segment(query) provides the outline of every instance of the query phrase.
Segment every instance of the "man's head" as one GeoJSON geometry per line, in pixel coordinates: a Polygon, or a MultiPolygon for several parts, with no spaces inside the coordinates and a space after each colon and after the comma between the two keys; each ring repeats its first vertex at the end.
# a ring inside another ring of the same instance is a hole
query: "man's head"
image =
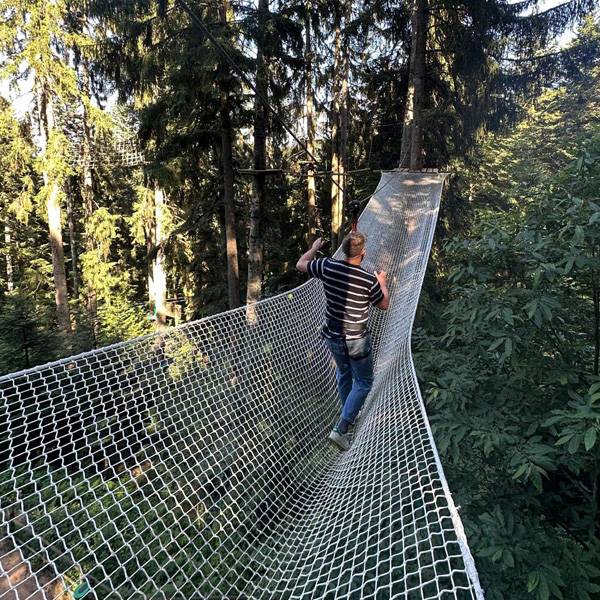
{"type": "Polygon", "coordinates": [[[365,251],[366,236],[360,232],[355,231],[348,234],[344,239],[342,243],[342,250],[348,260],[361,259],[364,257],[365,251]]]}

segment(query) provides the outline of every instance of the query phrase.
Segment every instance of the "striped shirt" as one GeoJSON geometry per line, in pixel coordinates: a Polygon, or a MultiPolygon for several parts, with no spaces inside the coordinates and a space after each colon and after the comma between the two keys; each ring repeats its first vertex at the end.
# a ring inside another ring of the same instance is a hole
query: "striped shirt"
{"type": "Polygon", "coordinates": [[[376,305],[384,299],[384,295],[376,276],[360,267],[343,261],[330,258],[321,258],[310,261],[307,266],[308,274],[322,281],[327,302],[326,309],[326,320],[322,330],[324,336],[330,338],[340,338],[355,339],[363,337],[367,332],[368,309],[370,304],[376,305]]]}

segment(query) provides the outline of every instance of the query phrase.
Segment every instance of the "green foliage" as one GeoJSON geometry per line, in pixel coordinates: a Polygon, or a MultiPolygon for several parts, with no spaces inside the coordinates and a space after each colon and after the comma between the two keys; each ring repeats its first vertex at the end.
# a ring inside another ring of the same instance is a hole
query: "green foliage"
{"type": "Polygon", "coordinates": [[[447,465],[451,488],[455,491],[489,599],[595,598],[600,591],[598,517],[600,382],[598,370],[599,332],[600,212],[600,139],[597,72],[591,72],[573,85],[546,93],[514,132],[494,137],[482,148],[480,178],[473,179],[475,218],[467,238],[449,238],[439,258],[447,300],[437,333],[418,330],[416,358],[440,452],[447,465]]]}
{"type": "Polygon", "coordinates": [[[27,127],[16,119],[10,106],[5,100],[0,98],[0,144],[3,150],[0,156],[0,208],[4,215],[13,214],[20,222],[26,222],[32,207],[35,184],[33,170],[33,155],[34,149],[27,127]]]}

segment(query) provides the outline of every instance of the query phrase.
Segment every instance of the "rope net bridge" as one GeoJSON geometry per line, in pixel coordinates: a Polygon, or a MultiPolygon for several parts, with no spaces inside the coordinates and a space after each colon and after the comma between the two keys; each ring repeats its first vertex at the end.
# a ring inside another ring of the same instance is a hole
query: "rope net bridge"
{"type": "MultiPolygon", "coordinates": [[[[118,166],[126,168],[131,167],[140,167],[147,163],[144,153],[136,139],[127,137],[121,138],[117,137],[116,139],[106,140],[95,140],[90,159],[90,167],[97,168],[100,164],[104,164],[108,166],[118,166]]],[[[70,162],[74,165],[83,166],[83,140],[75,138],[70,149],[70,162]]]]}
{"type": "Polygon", "coordinates": [[[472,558],[439,461],[417,383],[410,350],[410,333],[433,235],[444,178],[443,174],[386,172],[359,221],[359,229],[368,234],[366,268],[387,270],[392,304],[387,312],[373,310],[370,321],[376,365],[374,386],[355,431],[351,450],[341,454],[324,440],[339,415],[333,363],[318,332],[325,312],[321,283],[313,279],[290,292],[167,331],[0,378],[0,497],[2,516],[0,535],[0,598],[5,599],[43,598],[180,599],[360,599],[483,598],[472,558]]]}

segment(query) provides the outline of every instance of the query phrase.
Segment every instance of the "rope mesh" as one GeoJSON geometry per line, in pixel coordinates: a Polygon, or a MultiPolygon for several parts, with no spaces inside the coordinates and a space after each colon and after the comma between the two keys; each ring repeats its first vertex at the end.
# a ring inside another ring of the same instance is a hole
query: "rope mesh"
{"type": "Polygon", "coordinates": [[[483,598],[461,524],[447,487],[420,396],[410,352],[410,333],[435,225],[444,175],[385,172],[358,225],[368,236],[366,268],[387,270],[392,304],[387,312],[373,310],[370,318],[376,365],[374,386],[355,431],[351,449],[342,454],[324,441],[341,410],[335,387],[334,365],[318,332],[325,312],[321,283],[313,279],[288,293],[174,329],[4,377],[0,379],[0,490],[2,517],[0,536],[0,598],[71,598],[63,591],[90,588],[86,598],[183,599],[292,599],[483,598]]]}
{"type": "MultiPolygon", "coordinates": [[[[95,140],[92,155],[90,161],[90,166],[95,169],[101,164],[123,167],[136,167],[143,166],[147,162],[143,150],[141,149],[137,140],[132,138],[118,138],[107,141],[105,140],[95,140]]],[[[70,159],[72,164],[81,167],[83,164],[83,140],[79,139],[75,139],[70,150],[70,159]]]]}

